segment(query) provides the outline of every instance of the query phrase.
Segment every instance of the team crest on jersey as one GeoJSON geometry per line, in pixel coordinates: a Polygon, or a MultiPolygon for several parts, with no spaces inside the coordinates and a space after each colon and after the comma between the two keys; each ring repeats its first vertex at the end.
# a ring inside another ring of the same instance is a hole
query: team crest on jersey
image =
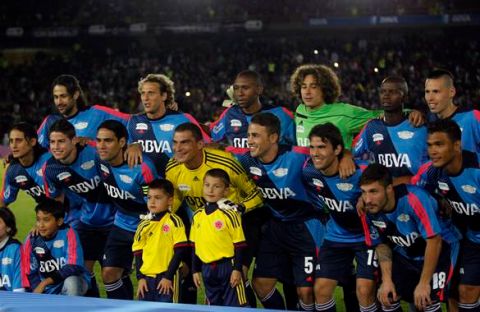
{"type": "Polygon", "coordinates": [[[222,230],[224,226],[224,223],[220,220],[216,220],[214,223],[214,227],[218,230],[222,230]]]}
{"type": "Polygon", "coordinates": [[[70,178],[71,176],[72,175],[68,172],[63,172],[59,174],[58,173],[57,178],[61,181],[66,180],[70,178]]]}
{"type": "Polygon", "coordinates": [[[232,127],[235,132],[237,132],[240,128],[242,126],[242,122],[240,120],[236,119],[232,119],[230,122],[230,126],[232,127]]]}
{"type": "Polygon", "coordinates": [[[141,133],[146,132],[144,131],[148,130],[148,125],[145,123],[137,123],[136,126],[135,130],[136,130],[141,133]]]}
{"type": "Polygon", "coordinates": [[[313,185],[315,185],[316,186],[318,190],[324,187],[324,186],[323,182],[319,179],[313,178],[312,181],[313,185]]]}
{"type": "Polygon", "coordinates": [[[36,171],[36,173],[39,177],[43,177],[43,171],[44,170],[40,169],[36,171]]]}
{"type": "Polygon", "coordinates": [[[4,257],[3,259],[2,257],[1,264],[4,265],[9,265],[13,263],[13,259],[8,257],[4,257]]]}
{"type": "Polygon", "coordinates": [[[55,240],[53,243],[53,247],[56,248],[60,248],[64,247],[65,243],[64,240],[55,240]]]}
{"type": "Polygon", "coordinates": [[[410,219],[409,215],[405,214],[400,214],[397,218],[398,221],[403,222],[408,222],[410,219]]]}
{"type": "Polygon", "coordinates": [[[166,234],[167,233],[170,231],[170,226],[168,224],[164,224],[162,228],[162,232],[166,234]]]}
{"type": "Polygon", "coordinates": [[[288,168],[279,168],[275,170],[274,169],[273,173],[275,176],[280,177],[286,176],[288,173],[288,168]]]}
{"type": "Polygon", "coordinates": [[[125,183],[130,184],[133,182],[133,179],[130,177],[126,175],[119,175],[121,181],[125,183]]]}
{"type": "Polygon", "coordinates": [[[41,247],[35,247],[34,250],[37,255],[41,256],[45,255],[45,249],[44,249],[41,247]]]}
{"type": "Polygon", "coordinates": [[[222,130],[224,126],[223,127],[223,123],[219,123],[213,128],[212,132],[213,130],[213,133],[217,134],[222,130]]]}
{"type": "Polygon", "coordinates": [[[397,134],[400,139],[407,140],[413,138],[414,134],[414,132],[410,131],[399,131],[401,132],[397,132],[397,134]]]}
{"type": "Polygon", "coordinates": [[[106,176],[110,174],[109,168],[108,170],[108,167],[103,164],[100,164],[100,168],[102,172],[103,170],[104,176],[106,176]]]}
{"type": "Polygon", "coordinates": [[[373,224],[377,227],[381,229],[385,229],[387,226],[385,222],[381,221],[372,220],[372,224],[373,224]]]}
{"type": "Polygon", "coordinates": [[[256,176],[262,176],[262,170],[260,168],[256,167],[250,167],[250,173],[256,176]]]}
{"type": "Polygon", "coordinates": [[[176,127],[172,124],[160,124],[160,126],[159,126],[161,130],[167,132],[171,131],[176,127]]]}
{"type": "Polygon", "coordinates": [[[378,133],[374,133],[376,134],[373,134],[372,138],[375,144],[380,145],[384,139],[384,138],[383,134],[378,133]]]}
{"type": "Polygon", "coordinates": [[[28,178],[27,177],[23,175],[18,175],[20,176],[15,177],[15,181],[20,184],[24,183],[28,181],[28,178]]]}
{"type": "Polygon", "coordinates": [[[78,130],[82,130],[87,128],[89,124],[87,123],[89,122],[80,122],[78,123],[77,123],[73,126],[78,130]]]}
{"type": "Polygon", "coordinates": [[[450,190],[448,185],[447,183],[438,181],[438,185],[439,189],[446,192],[450,190]]]}
{"type": "Polygon", "coordinates": [[[179,184],[178,187],[180,191],[190,191],[191,189],[189,185],[185,184],[179,184]]]}
{"type": "Polygon", "coordinates": [[[305,126],[304,128],[303,124],[298,124],[296,128],[296,131],[299,133],[304,133],[305,131],[305,126]]]}
{"type": "Polygon", "coordinates": [[[90,160],[90,161],[85,162],[80,165],[81,169],[86,170],[88,170],[94,167],[95,166],[95,162],[94,160],[90,160]]]}
{"type": "Polygon", "coordinates": [[[344,191],[349,191],[353,189],[353,184],[347,183],[337,183],[336,185],[339,190],[344,191]]]}
{"type": "Polygon", "coordinates": [[[370,233],[370,238],[373,240],[375,240],[379,238],[379,234],[376,228],[372,227],[369,229],[371,230],[370,233]]]}
{"type": "Polygon", "coordinates": [[[469,194],[475,194],[476,190],[476,187],[469,185],[462,185],[462,187],[461,187],[463,191],[469,194]]]}

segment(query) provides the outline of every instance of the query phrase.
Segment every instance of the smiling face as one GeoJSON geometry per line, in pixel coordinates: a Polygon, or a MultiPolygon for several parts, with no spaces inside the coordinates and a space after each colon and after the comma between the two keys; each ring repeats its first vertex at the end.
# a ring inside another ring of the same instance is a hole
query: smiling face
{"type": "Polygon", "coordinates": [[[55,159],[63,163],[70,163],[73,159],[75,155],[75,144],[73,140],[68,137],[68,136],[61,132],[51,132],[49,136],[50,140],[49,139],[50,148],[51,152],[55,159]]]}
{"type": "Polygon", "coordinates": [[[269,160],[275,152],[273,147],[278,144],[278,134],[268,134],[268,128],[255,123],[251,123],[248,128],[247,139],[248,146],[251,156],[259,159],[264,162],[269,162],[269,160]]]}
{"type": "Polygon", "coordinates": [[[199,166],[203,158],[203,150],[204,144],[202,140],[198,141],[195,138],[192,132],[187,130],[188,131],[175,131],[173,139],[173,146],[174,156],[175,160],[181,163],[186,164],[187,167],[191,168],[195,168],[199,166]]]}
{"type": "Polygon", "coordinates": [[[438,168],[442,168],[447,166],[457,157],[461,154],[461,145],[460,141],[454,142],[448,137],[447,133],[443,132],[434,132],[429,134],[427,139],[428,153],[434,167],[438,168]]]}
{"type": "Polygon", "coordinates": [[[53,89],[53,96],[55,105],[59,113],[63,115],[64,117],[68,117],[72,116],[76,114],[78,110],[76,100],[79,95],[77,91],[74,95],[69,94],[67,88],[62,85],[55,85],[53,89]]]}
{"type": "Polygon", "coordinates": [[[453,103],[453,99],[455,95],[455,88],[449,84],[447,79],[443,77],[433,79],[427,79],[425,83],[425,99],[429,108],[431,112],[437,114],[442,118],[449,117],[448,115],[454,105],[453,103]]]}
{"type": "Polygon", "coordinates": [[[36,215],[36,225],[39,232],[41,236],[46,238],[50,238],[54,236],[58,230],[58,229],[63,223],[63,218],[56,219],[52,213],[48,213],[43,211],[38,211],[36,215]]]}
{"type": "Polygon", "coordinates": [[[310,154],[314,167],[318,170],[324,172],[328,171],[330,173],[336,172],[338,168],[339,163],[338,158],[341,152],[341,146],[337,146],[335,149],[332,145],[328,140],[324,140],[317,136],[312,136],[310,142],[310,154]]]}

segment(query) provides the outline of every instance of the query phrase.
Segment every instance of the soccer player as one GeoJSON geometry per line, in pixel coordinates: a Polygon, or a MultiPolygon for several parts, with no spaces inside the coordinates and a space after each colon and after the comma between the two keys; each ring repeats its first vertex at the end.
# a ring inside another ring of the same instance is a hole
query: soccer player
{"type": "Polygon", "coordinates": [[[14,238],[17,232],[15,217],[11,210],[6,207],[0,208],[0,259],[2,259],[0,266],[0,290],[19,292],[23,292],[21,268],[21,252],[22,248],[20,242],[14,238]]]}
{"type": "Polygon", "coordinates": [[[362,190],[362,201],[367,213],[362,215],[367,245],[376,247],[376,251],[382,274],[382,282],[377,294],[384,311],[401,311],[399,299],[414,303],[418,310],[433,311],[441,311],[441,301],[445,300],[458,255],[460,234],[450,221],[440,218],[436,200],[424,190],[415,186],[404,184],[393,187],[391,174],[387,168],[380,164],[371,164],[365,170],[360,179],[360,186],[362,190]]]}
{"type": "Polygon", "coordinates": [[[412,180],[412,182],[427,189],[432,195],[438,199],[446,215],[452,215],[453,222],[462,232],[464,237],[459,259],[460,268],[459,287],[459,311],[478,311],[480,306],[478,302],[480,298],[480,211],[480,196],[477,192],[480,188],[480,161],[477,153],[462,149],[461,139],[463,135],[458,125],[452,119],[441,119],[429,125],[428,130],[428,153],[431,161],[424,165],[412,180]]]}
{"type": "MultiPolygon", "coordinates": [[[[174,102],[174,97],[175,93],[174,84],[167,76],[159,74],[150,74],[138,81],[138,90],[140,94],[145,113],[131,116],[127,126],[129,137],[129,143],[141,143],[144,153],[149,156],[155,153],[165,153],[169,158],[173,156],[173,136],[175,128],[180,124],[187,122],[191,122],[198,126],[200,126],[192,115],[168,109],[174,102]]],[[[210,143],[210,137],[206,133],[202,131],[202,135],[203,139],[206,143],[210,143]]]]}
{"type": "Polygon", "coordinates": [[[223,169],[211,169],[205,173],[203,181],[203,191],[206,202],[205,207],[197,210],[193,216],[190,239],[193,245],[193,276],[196,287],[201,288],[201,277],[203,281],[207,301],[210,305],[233,306],[247,306],[248,304],[245,292],[245,287],[242,275],[242,258],[243,250],[246,246],[245,239],[242,228],[240,215],[238,211],[220,209],[218,202],[228,196],[230,181],[229,175],[223,169]]]}
{"type": "Polygon", "coordinates": [[[133,257],[131,250],[135,233],[140,220],[139,216],[148,212],[146,201],[143,190],[150,182],[159,177],[155,166],[148,156],[144,155],[142,164],[130,168],[126,162],[124,152],[127,146],[128,134],[125,126],[120,122],[113,120],[107,120],[100,125],[97,132],[97,150],[101,160],[97,165],[99,169],[100,176],[109,196],[117,209],[112,229],[108,236],[103,258],[102,276],[108,298],[125,299],[133,299],[133,287],[129,275],[129,271],[132,265],[133,257]]]}
{"type": "Polygon", "coordinates": [[[178,302],[179,283],[180,279],[178,269],[185,252],[189,250],[184,224],[180,218],[170,212],[174,194],[174,188],[170,181],[158,178],[149,184],[147,199],[149,214],[145,215],[137,229],[132,248],[135,258],[138,283],[137,295],[140,300],[166,302],[178,302]]]}
{"type": "Polygon", "coordinates": [[[449,71],[442,69],[437,69],[429,73],[425,82],[425,99],[430,110],[428,118],[430,122],[440,119],[452,119],[458,124],[462,131],[462,136],[461,140],[463,149],[471,152],[480,153],[480,111],[460,107],[454,104],[453,100],[456,94],[456,90],[454,84],[454,77],[449,71]]]}
{"type": "Polygon", "coordinates": [[[347,268],[353,268],[353,260],[356,260],[356,291],[361,311],[376,311],[375,295],[376,262],[374,255],[375,251],[366,246],[362,225],[356,209],[356,205],[361,193],[358,183],[363,170],[366,166],[366,162],[355,161],[357,169],[353,175],[346,179],[340,179],[339,174],[339,164],[344,148],[341,134],[337,127],[330,123],[314,126],[309,135],[310,149],[310,158],[303,167],[303,180],[307,187],[307,191],[312,202],[320,212],[324,207],[328,210],[330,217],[326,224],[325,236],[318,255],[315,288],[316,311],[335,311],[334,291],[338,283],[348,281],[353,273],[347,268]]]}
{"type": "Polygon", "coordinates": [[[415,127],[407,120],[403,113],[403,107],[408,95],[408,87],[406,81],[401,77],[390,76],[383,80],[380,87],[380,102],[384,111],[384,119],[374,119],[368,122],[359,135],[355,140],[354,149],[354,157],[361,158],[366,155],[372,162],[383,164],[389,169],[394,179],[394,185],[404,183],[409,183],[412,176],[416,174],[421,165],[428,160],[426,141],[427,132],[425,126],[415,127]]]}
{"type": "Polygon", "coordinates": [[[23,285],[36,293],[57,294],[77,296],[81,296],[85,294],[88,288],[89,280],[89,272],[84,268],[83,259],[83,252],[76,231],[72,228],[64,224],[63,219],[65,213],[63,206],[60,202],[51,199],[47,199],[36,206],[36,224],[39,235],[30,234],[25,241],[22,263],[22,267],[26,279],[23,285]]]}
{"type": "Polygon", "coordinates": [[[98,105],[88,106],[83,91],[77,78],[71,75],[60,75],[53,80],[52,87],[52,92],[55,105],[59,114],[51,114],[46,117],[37,131],[39,144],[47,148],[48,146],[49,135],[48,131],[52,124],[58,119],[65,118],[75,126],[77,137],[82,138],[87,142],[95,140],[96,130],[101,122],[105,120],[112,119],[119,121],[126,125],[130,115],[122,113],[107,107],[98,105]]]}
{"type": "Polygon", "coordinates": [[[58,119],[51,127],[49,131],[50,148],[53,157],[48,160],[43,167],[46,192],[47,196],[62,201],[64,196],[74,197],[76,202],[80,202],[80,212],[79,223],[76,228],[82,245],[85,265],[91,274],[91,288],[86,296],[99,297],[93,269],[96,260],[101,264],[106,241],[112,226],[116,210],[114,205],[111,201],[104,186],[101,182],[100,173],[96,165],[100,160],[95,148],[88,145],[84,146],[76,145],[77,139],[74,126],[65,119],[58,119]]]}
{"type": "Polygon", "coordinates": [[[323,226],[316,216],[317,212],[310,202],[305,188],[301,182],[303,165],[308,156],[307,149],[283,145],[279,145],[280,129],[280,122],[272,113],[259,113],[253,117],[248,129],[248,140],[249,152],[239,156],[239,160],[245,170],[260,189],[263,194],[265,202],[271,213],[272,217],[267,221],[265,231],[261,238],[260,247],[257,255],[253,282],[255,291],[265,308],[272,308],[285,309],[282,296],[275,288],[277,281],[289,280],[292,275],[297,291],[300,309],[305,310],[314,310],[313,289],[313,276],[316,255],[315,251],[323,238],[323,226]]]}
{"type": "Polygon", "coordinates": [[[218,120],[210,125],[213,142],[220,142],[226,141],[228,145],[237,148],[247,148],[247,134],[248,126],[253,115],[259,112],[270,112],[276,115],[280,119],[281,125],[281,134],[280,143],[285,144],[295,144],[295,126],[292,112],[283,107],[264,104],[260,103],[260,97],[263,92],[264,87],[261,77],[257,72],[250,70],[243,70],[236,77],[233,86],[233,94],[235,105],[229,107],[222,113],[218,120]]]}

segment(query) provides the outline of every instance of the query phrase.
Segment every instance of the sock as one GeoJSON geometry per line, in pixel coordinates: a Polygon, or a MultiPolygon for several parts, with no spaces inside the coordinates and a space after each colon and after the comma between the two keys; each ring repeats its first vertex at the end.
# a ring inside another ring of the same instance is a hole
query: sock
{"type": "Polygon", "coordinates": [[[402,308],[401,307],[400,302],[395,302],[397,303],[393,303],[390,307],[385,307],[387,306],[382,305],[382,310],[385,312],[402,312],[402,308]]]}
{"type": "Polygon", "coordinates": [[[283,288],[287,310],[297,310],[298,308],[298,300],[297,289],[295,285],[293,284],[289,284],[283,283],[283,288]]]}
{"type": "Polygon", "coordinates": [[[480,310],[480,302],[475,302],[477,303],[472,303],[468,304],[464,303],[458,303],[458,311],[461,312],[479,312],[480,310]]]}
{"type": "Polygon", "coordinates": [[[245,291],[247,299],[248,302],[251,308],[256,308],[257,306],[256,301],[256,297],[252,287],[249,280],[247,280],[245,284],[245,291]]]}
{"type": "Polygon", "coordinates": [[[377,303],[375,302],[373,303],[369,306],[364,307],[366,306],[359,305],[360,311],[361,312],[376,312],[378,310],[377,307],[377,303]]]}
{"type": "Polygon", "coordinates": [[[315,307],[315,304],[313,303],[309,304],[305,304],[300,298],[299,301],[299,306],[298,310],[301,311],[314,311],[315,307]]]}
{"type": "Polygon", "coordinates": [[[425,308],[424,312],[440,312],[441,310],[441,303],[439,302],[433,302],[433,303],[425,308]]]}
{"type": "Polygon", "coordinates": [[[105,283],[105,288],[107,296],[110,299],[129,299],[124,286],[123,283],[123,279],[120,279],[112,283],[105,283]]]}
{"type": "Polygon", "coordinates": [[[261,299],[261,301],[263,305],[266,309],[273,309],[284,310],[286,309],[282,295],[278,292],[276,288],[273,288],[265,297],[261,299]]]}
{"type": "Polygon", "coordinates": [[[85,297],[94,297],[99,298],[100,296],[98,287],[95,276],[95,273],[90,273],[90,287],[85,294],[85,297]]]}
{"type": "Polygon", "coordinates": [[[133,300],[133,285],[129,275],[126,275],[122,277],[123,285],[125,292],[126,295],[128,300],[133,300]]]}
{"type": "Polygon", "coordinates": [[[321,311],[332,312],[336,312],[336,306],[334,298],[333,298],[328,301],[329,302],[323,303],[315,303],[315,311],[321,311]]]}

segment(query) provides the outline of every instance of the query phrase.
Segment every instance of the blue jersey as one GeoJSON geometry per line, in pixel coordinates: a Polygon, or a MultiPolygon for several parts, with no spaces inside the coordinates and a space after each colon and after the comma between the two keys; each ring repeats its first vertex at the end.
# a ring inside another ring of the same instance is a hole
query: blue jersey
{"type": "Polygon", "coordinates": [[[365,239],[362,225],[356,209],[356,203],[361,194],[361,190],[358,183],[363,170],[367,166],[366,162],[356,162],[357,169],[353,175],[346,179],[341,179],[338,175],[330,176],[325,176],[318,170],[314,166],[310,158],[304,165],[303,174],[303,181],[306,186],[309,197],[312,203],[320,210],[326,208],[330,214],[330,218],[326,225],[325,239],[333,242],[350,243],[364,242],[365,239]]]}
{"type": "Polygon", "coordinates": [[[173,157],[173,137],[175,128],[182,123],[190,122],[198,126],[202,131],[203,138],[206,143],[210,143],[211,139],[202,129],[198,122],[190,114],[167,110],[164,116],[157,119],[149,119],[146,114],[132,115],[127,126],[129,137],[129,143],[141,143],[144,153],[150,156],[153,154],[165,153],[169,158],[173,157]]]}
{"type": "Polygon", "coordinates": [[[307,149],[293,146],[280,145],[278,154],[274,161],[268,164],[262,163],[259,159],[251,157],[249,152],[238,156],[239,161],[242,165],[249,176],[255,183],[261,191],[266,204],[271,210],[273,217],[281,221],[303,221],[317,216],[318,212],[310,202],[308,196],[305,186],[301,182],[303,165],[308,157],[308,153],[307,149]]]}
{"type": "Polygon", "coordinates": [[[371,162],[379,163],[387,167],[391,173],[393,177],[410,176],[415,175],[421,165],[428,160],[427,147],[427,132],[426,127],[413,127],[408,120],[404,119],[401,123],[394,125],[387,125],[381,120],[375,119],[368,122],[354,142],[354,157],[361,158],[366,154],[371,162]]]}
{"type": "Polygon", "coordinates": [[[143,155],[143,164],[130,168],[126,162],[119,166],[111,166],[108,162],[104,161],[98,162],[98,169],[101,174],[101,178],[109,196],[117,208],[117,212],[115,216],[114,224],[123,229],[134,233],[140,220],[139,215],[148,213],[144,189],[149,183],[160,177],[157,172],[153,163],[148,156],[143,155]]]}
{"type": "MultiPolygon", "coordinates": [[[[216,142],[227,141],[229,146],[232,146],[236,148],[247,148],[247,130],[253,115],[245,114],[238,105],[233,105],[225,110],[221,115],[218,120],[211,124],[211,130],[212,140],[216,142]]],[[[291,145],[295,144],[295,125],[293,115],[288,109],[278,106],[266,105],[262,105],[260,112],[268,112],[273,114],[280,119],[281,127],[280,143],[283,144],[291,145]]]]}
{"type": "Polygon", "coordinates": [[[9,237],[6,243],[0,250],[0,290],[13,291],[23,291],[22,283],[21,264],[21,254],[22,248],[20,242],[15,239],[9,237]]]}
{"type": "Polygon", "coordinates": [[[463,161],[461,170],[459,174],[451,176],[447,175],[442,168],[434,168],[430,162],[426,163],[419,171],[417,175],[412,178],[412,182],[426,189],[435,197],[448,200],[452,209],[452,219],[454,223],[465,235],[471,241],[480,244],[480,163],[478,154],[464,150],[462,154],[463,161]]]}
{"type": "Polygon", "coordinates": [[[18,160],[12,160],[5,171],[1,195],[1,200],[7,205],[15,201],[17,197],[19,190],[23,190],[29,195],[33,197],[36,202],[38,202],[46,198],[45,193],[42,167],[47,161],[51,157],[50,153],[45,150],[38,155],[36,155],[33,164],[27,167],[22,166],[18,160]]]}
{"type": "MultiPolygon", "coordinates": [[[[98,126],[104,121],[112,119],[119,121],[126,126],[129,119],[130,115],[120,112],[108,107],[98,105],[94,105],[78,111],[74,116],[66,118],[75,128],[76,136],[89,138],[95,141],[98,126]]],[[[38,141],[41,146],[45,147],[49,147],[49,130],[53,123],[58,120],[64,118],[58,114],[51,114],[45,118],[37,131],[38,135],[38,141]]]]}
{"type": "Polygon", "coordinates": [[[54,284],[49,285],[45,288],[44,293],[51,294],[60,294],[63,286],[63,281],[70,276],[82,276],[88,283],[90,280],[90,273],[84,268],[83,251],[78,236],[75,230],[67,226],[62,226],[57,232],[54,237],[50,239],[46,239],[40,236],[28,236],[24,245],[24,251],[22,263],[22,268],[25,274],[24,286],[33,289],[43,280],[50,277],[54,280],[54,284]]]}
{"type": "Polygon", "coordinates": [[[46,162],[44,171],[45,181],[45,188],[47,196],[54,198],[58,197],[63,193],[69,196],[69,198],[76,198],[80,203],[80,221],[85,224],[94,227],[102,227],[112,225],[116,209],[109,197],[101,180],[98,168],[95,164],[100,161],[95,148],[88,146],[83,147],[77,146],[77,158],[69,165],[64,164],[52,157],[46,162]]]}
{"type": "MultiPolygon", "coordinates": [[[[458,108],[453,115],[448,118],[456,122],[460,128],[462,132],[461,140],[462,144],[462,149],[465,150],[477,153],[478,155],[480,152],[480,111],[466,108],[458,108]]],[[[431,122],[438,120],[438,116],[435,114],[429,113],[428,117],[428,121],[431,122]]]]}
{"type": "Polygon", "coordinates": [[[424,190],[416,186],[404,184],[394,187],[395,197],[395,207],[393,211],[387,213],[381,212],[377,214],[365,214],[361,216],[364,226],[366,243],[370,246],[374,246],[382,242],[390,245],[394,251],[411,260],[423,261],[426,245],[426,239],[439,235],[448,243],[452,243],[458,241],[461,237],[459,232],[450,222],[439,217],[437,201],[424,190]]]}

